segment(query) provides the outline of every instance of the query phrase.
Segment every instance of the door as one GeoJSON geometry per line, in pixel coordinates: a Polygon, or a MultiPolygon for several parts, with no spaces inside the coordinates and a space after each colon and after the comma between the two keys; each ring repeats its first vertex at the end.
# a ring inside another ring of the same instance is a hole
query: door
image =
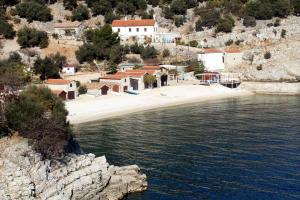
{"type": "Polygon", "coordinates": [[[101,89],[101,94],[103,95],[107,95],[108,93],[109,87],[107,86],[103,86],[101,89]]]}
{"type": "Polygon", "coordinates": [[[113,85],[112,91],[113,90],[115,92],[119,92],[119,85],[113,85]]]}
{"type": "Polygon", "coordinates": [[[75,92],[73,91],[69,91],[68,94],[68,99],[75,99],[75,92]]]}

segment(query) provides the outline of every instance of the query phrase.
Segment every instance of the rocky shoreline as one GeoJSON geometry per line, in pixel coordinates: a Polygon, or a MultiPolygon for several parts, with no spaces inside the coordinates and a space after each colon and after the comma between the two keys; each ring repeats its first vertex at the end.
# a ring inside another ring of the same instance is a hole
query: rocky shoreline
{"type": "Polygon", "coordinates": [[[89,199],[101,199],[114,200],[121,199],[126,195],[130,193],[143,191],[147,189],[146,175],[141,173],[140,168],[136,165],[121,167],[110,165],[107,163],[105,156],[97,157],[93,154],[86,154],[80,155],[70,154],[64,157],[63,161],[55,162],[48,160],[43,161],[38,153],[34,152],[30,146],[28,140],[18,136],[0,138],[0,199],[7,200],[22,199],[26,200],[39,199],[44,200],[48,199],[54,200],[89,199]]]}

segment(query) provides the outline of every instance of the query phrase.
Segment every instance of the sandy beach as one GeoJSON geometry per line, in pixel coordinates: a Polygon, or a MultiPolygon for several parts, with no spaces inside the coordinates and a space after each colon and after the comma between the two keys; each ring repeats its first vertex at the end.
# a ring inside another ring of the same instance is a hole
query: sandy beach
{"type": "Polygon", "coordinates": [[[177,86],[171,86],[155,89],[145,90],[138,95],[123,94],[115,95],[111,95],[96,97],[85,95],[80,96],[77,100],[66,102],[66,106],[69,113],[68,119],[71,124],[75,124],[98,120],[131,113],[158,108],[197,102],[242,96],[252,95],[252,93],[245,90],[237,89],[231,89],[218,85],[209,86],[195,85],[179,85],[177,86]]]}

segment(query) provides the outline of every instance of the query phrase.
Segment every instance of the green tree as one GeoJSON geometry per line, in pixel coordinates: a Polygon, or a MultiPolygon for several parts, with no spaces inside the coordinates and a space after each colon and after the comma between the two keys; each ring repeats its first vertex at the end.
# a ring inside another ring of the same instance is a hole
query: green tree
{"type": "Polygon", "coordinates": [[[185,17],[181,16],[175,16],[174,18],[174,22],[176,27],[179,27],[184,24],[185,20],[186,20],[185,17]]]}
{"type": "Polygon", "coordinates": [[[40,75],[40,79],[43,80],[45,80],[51,78],[60,78],[59,72],[66,63],[66,57],[61,55],[58,52],[57,54],[53,54],[44,58],[45,59],[39,58],[37,59],[34,64],[34,70],[35,74],[40,75]]]}
{"type": "Polygon", "coordinates": [[[189,42],[189,46],[193,47],[197,47],[198,46],[198,42],[195,40],[193,40],[189,42]]]}
{"type": "Polygon", "coordinates": [[[72,21],[81,21],[86,20],[90,18],[89,11],[87,7],[81,4],[77,6],[77,8],[72,11],[72,21]]]}
{"type": "Polygon", "coordinates": [[[193,69],[195,75],[198,74],[199,74],[203,73],[205,68],[203,63],[196,60],[192,60],[188,62],[189,66],[193,69]]]}
{"type": "Polygon", "coordinates": [[[33,147],[37,152],[41,153],[44,158],[54,158],[63,154],[66,152],[68,144],[72,139],[72,135],[68,124],[66,121],[67,112],[63,103],[59,98],[52,94],[48,88],[32,86],[21,93],[20,97],[16,100],[8,104],[5,114],[9,128],[19,132],[20,135],[26,138],[32,139],[33,143],[33,147]]]}
{"type": "Polygon", "coordinates": [[[203,31],[203,29],[204,27],[211,28],[215,26],[218,22],[220,19],[220,12],[214,9],[212,11],[206,10],[206,11],[202,13],[201,18],[196,23],[196,31],[203,31]]]}
{"type": "Polygon", "coordinates": [[[2,10],[0,10],[1,14],[0,12],[0,35],[2,35],[7,39],[13,39],[15,37],[16,33],[14,30],[13,25],[8,23],[5,16],[3,15],[4,11],[2,10]]]}
{"type": "Polygon", "coordinates": [[[63,0],[63,4],[66,9],[71,10],[75,9],[78,5],[77,4],[77,0],[63,0]]]}
{"type": "Polygon", "coordinates": [[[164,58],[167,57],[171,56],[170,55],[170,53],[169,49],[164,49],[162,55],[164,58]]]}
{"type": "Polygon", "coordinates": [[[93,15],[106,15],[108,13],[112,13],[112,6],[110,2],[111,1],[106,0],[102,0],[102,1],[95,2],[92,7],[91,10],[92,8],[93,15]]]}
{"type": "Polygon", "coordinates": [[[246,16],[243,20],[243,25],[247,27],[255,27],[256,25],[256,19],[255,18],[250,16],[246,16]]]}
{"type": "Polygon", "coordinates": [[[142,52],[141,51],[141,56],[143,59],[156,58],[158,53],[157,54],[157,50],[152,46],[148,46],[150,45],[146,46],[142,52]]]}
{"type": "Polygon", "coordinates": [[[172,2],[170,6],[172,12],[177,15],[185,15],[186,13],[186,11],[188,7],[186,0],[172,0],[172,2]]]}
{"type": "Polygon", "coordinates": [[[33,28],[24,27],[17,32],[17,37],[18,37],[17,41],[19,45],[23,48],[39,46],[41,48],[46,48],[48,45],[49,44],[48,37],[47,33],[43,31],[39,31],[33,28]]]}
{"type": "Polygon", "coordinates": [[[87,89],[88,90],[86,85],[82,85],[78,87],[78,91],[80,95],[85,94],[87,93],[87,89]]]}
{"type": "Polygon", "coordinates": [[[18,4],[16,7],[16,11],[18,15],[22,18],[26,18],[28,22],[32,22],[34,20],[45,22],[53,20],[52,19],[51,11],[46,5],[38,3],[35,1],[29,1],[31,2],[26,2],[18,4]]]}
{"type": "Polygon", "coordinates": [[[220,19],[217,25],[216,30],[217,34],[219,32],[223,32],[227,33],[231,32],[234,26],[234,19],[230,16],[225,16],[225,17],[220,19]]]}

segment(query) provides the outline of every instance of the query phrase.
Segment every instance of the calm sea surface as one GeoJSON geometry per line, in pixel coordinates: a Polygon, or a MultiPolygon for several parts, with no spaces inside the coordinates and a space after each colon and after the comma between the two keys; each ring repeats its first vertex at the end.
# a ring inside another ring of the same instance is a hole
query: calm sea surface
{"type": "Polygon", "coordinates": [[[78,125],[74,126],[74,131],[84,151],[94,153],[98,156],[105,154],[110,163],[116,165],[124,165],[137,164],[148,177],[149,189],[143,193],[130,195],[125,199],[134,200],[152,200],[161,199],[165,200],[224,199],[253,199],[257,200],[276,199],[288,200],[293,199],[300,199],[300,97],[290,96],[263,96],[236,98],[174,107],[132,114],[116,118],[78,125]]]}

